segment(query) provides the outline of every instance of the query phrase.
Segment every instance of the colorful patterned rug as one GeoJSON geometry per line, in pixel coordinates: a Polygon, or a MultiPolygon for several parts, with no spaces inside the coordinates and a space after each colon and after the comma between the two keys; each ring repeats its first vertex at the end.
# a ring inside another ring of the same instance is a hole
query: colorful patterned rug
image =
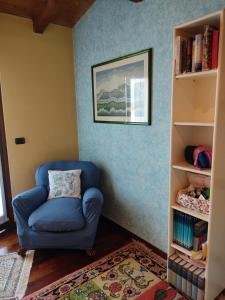
{"type": "Polygon", "coordinates": [[[28,251],[25,258],[23,258],[16,253],[13,253],[0,256],[0,299],[4,299],[4,300],[8,299],[12,300],[13,299],[21,299],[24,295],[27,287],[31,266],[32,266],[34,251],[28,251]]]}
{"type": "Polygon", "coordinates": [[[171,300],[185,299],[165,281],[166,277],[166,261],[152,251],[140,242],[133,241],[124,247],[112,253],[90,265],[67,276],[40,290],[24,298],[24,300],[51,300],[55,299],[66,300],[132,300],[162,300],[166,299],[171,300]]]}

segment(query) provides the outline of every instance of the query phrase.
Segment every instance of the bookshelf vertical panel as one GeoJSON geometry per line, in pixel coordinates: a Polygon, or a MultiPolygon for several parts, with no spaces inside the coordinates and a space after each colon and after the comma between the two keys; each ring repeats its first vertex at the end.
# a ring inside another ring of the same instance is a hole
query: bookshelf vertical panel
{"type": "MultiPolygon", "coordinates": [[[[208,256],[206,264],[205,291],[204,300],[213,300],[225,287],[225,179],[225,160],[224,156],[225,150],[225,10],[222,10],[179,26],[174,28],[173,43],[173,79],[172,83],[171,124],[170,171],[168,237],[168,255],[170,256],[178,250],[190,256],[192,252],[184,249],[180,246],[173,242],[173,233],[174,211],[177,210],[190,216],[194,216],[204,221],[208,222],[208,256]],[[185,73],[177,76],[175,59],[176,55],[176,37],[179,36],[186,38],[194,37],[197,33],[203,33],[204,29],[204,25],[216,26],[219,31],[219,42],[218,69],[209,70],[201,72],[185,73]],[[179,190],[186,188],[188,184],[187,175],[188,170],[193,173],[207,175],[211,179],[210,214],[206,216],[180,208],[176,202],[176,197],[179,190]],[[202,144],[213,148],[213,160],[211,170],[198,170],[185,162],[184,153],[185,146],[190,145],[200,145],[202,144]]],[[[168,281],[171,282],[173,273],[168,268],[168,281]]]]}
{"type": "Polygon", "coordinates": [[[213,158],[212,181],[212,189],[211,193],[212,197],[212,204],[210,216],[209,239],[208,260],[206,276],[206,295],[205,300],[210,300],[215,298],[225,286],[225,207],[225,161],[224,157],[225,149],[225,136],[224,132],[225,126],[225,55],[224,57],[225,49],[225,14],[223,10],[221,17],[220,38],[219,55],[219,59],[218,74],[217,87],[216,100],[215,121],[214,145],[213,158]]]}

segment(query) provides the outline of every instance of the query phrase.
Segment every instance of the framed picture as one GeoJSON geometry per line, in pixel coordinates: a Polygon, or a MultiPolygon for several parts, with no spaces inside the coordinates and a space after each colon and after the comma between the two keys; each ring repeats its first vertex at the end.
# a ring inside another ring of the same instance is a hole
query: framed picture
{"type": "Polygon", "coordinates": [[[150,114],[151,76],[151,67],[152,53],[151,49],[150,49],[122,57],[96,65],[92,66],[92,78],[93,100],[93,104],[94,122],[105,122],[114,123],[150,125],[150,114]]]}

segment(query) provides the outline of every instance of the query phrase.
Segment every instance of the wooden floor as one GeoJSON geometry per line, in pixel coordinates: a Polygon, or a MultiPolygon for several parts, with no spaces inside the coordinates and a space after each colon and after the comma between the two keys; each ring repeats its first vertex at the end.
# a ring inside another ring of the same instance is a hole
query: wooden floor
{"type": "MultiPolygon", "coordinates": [[[[131,234],[107,219],[102,218],[100,222],[96,240],[95,248],[97,252],[95,257],[90,258],[83,251],[71,250],[39,250],[35,251],[35,255],[28,286],[26,293],[27,295],[43,287],[68,274],[86,265],[123,246],[131,241],[131,234]]],[[[18,242],[15,229],[13,229],[0,235],[0,255],[17,251],[18,247],[18,242]]]]}
{"type": "MultiPolygon", "coordinates": [[[[27,295],[59,279],[64,276],[89,264],[130,242],[134,236],[129,232],[112,222],[104,218],[101,218],[96,238],[95,249],[97,252],[95,257],[88,257],[84,251],[70,250],[36,250],[29,280],[29,282],[26,294],[27,295]]],[[[0,235],[0,255],[18,251],[18,242],[15,229],[9,230],[0,235]]],[[[165,258],[165,254],[159,250],[152,246],[149,246],[157,253],[165,258]]],[[[219,300],[225,300],[225,291],[223,296],[217,299],[219,300]]]]}

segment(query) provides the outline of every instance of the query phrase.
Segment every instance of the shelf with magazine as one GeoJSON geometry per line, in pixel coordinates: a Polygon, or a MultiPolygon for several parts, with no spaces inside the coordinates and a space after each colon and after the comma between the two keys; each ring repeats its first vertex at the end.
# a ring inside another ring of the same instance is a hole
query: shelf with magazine
{"type": "Polygon", "coordinates": [[[168,255],[169,259],[168,272],[168,281],[192,299],[202,299],[209,300],[213,299],[221,292],[223,285],[221,278],[225,278],[225,258],[221,246],[221,238],[225,242],[225,237],[221,224],[225,227],[225,219],[221,211],[225,211],[225,192],[220,182],[225,179],[225,163],[223,155],[225,148],[224,130],[225,126],[225,56],[221,54],[225,52],[225,10],[217,12],[179,26],[174,29],[174,58],[172,98],[171,146],[170,175],[169,226],[168,255]],[[196,226],[201,228],[201,235],[196,236],[196,226]],[[219,257],[220,265],[214,263],[213,257],[219,257]],[[186,274],[193,268],[191,274],[188,281],[186,274]],[[206,261],[206,253],[207,245],[209,245],[209,252],[206,261]]]}

